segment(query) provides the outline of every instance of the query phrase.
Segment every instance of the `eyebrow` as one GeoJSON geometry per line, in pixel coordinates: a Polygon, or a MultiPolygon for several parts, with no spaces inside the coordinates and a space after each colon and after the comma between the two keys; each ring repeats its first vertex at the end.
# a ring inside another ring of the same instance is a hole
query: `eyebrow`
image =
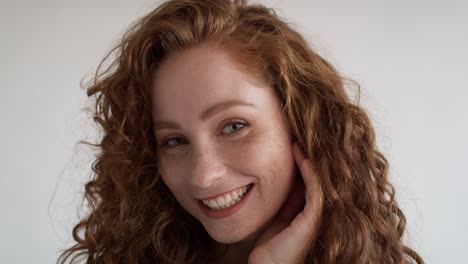
{"type": "MultiPolygon", "coordinates": [[[[255,107],[255,105],[239,99],[232,99],[217,103],[211,106],[202,112],[199,118],[204,121],[217,114],[230,108],[237,106],[244,106],[255,107]]],[[[155,130],[170,129],[180,129],[180,127],[177,123],[170,121],[158,121],[154,120],[153,125],[155,130]]]]}

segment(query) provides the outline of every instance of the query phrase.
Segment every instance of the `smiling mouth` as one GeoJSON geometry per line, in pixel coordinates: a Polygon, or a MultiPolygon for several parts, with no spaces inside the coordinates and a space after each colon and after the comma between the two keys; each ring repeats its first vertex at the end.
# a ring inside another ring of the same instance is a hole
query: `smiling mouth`
{"type": "Polygon", "coordinates": [[[233,206],[239,203],[252,188],[253,187],[253,183],[246,186],[242,187],[238,189],[217,197],[212,199],[201,200],[203,204],[207,207],[212,210],[220,210],[228,208],[233,206]]]}

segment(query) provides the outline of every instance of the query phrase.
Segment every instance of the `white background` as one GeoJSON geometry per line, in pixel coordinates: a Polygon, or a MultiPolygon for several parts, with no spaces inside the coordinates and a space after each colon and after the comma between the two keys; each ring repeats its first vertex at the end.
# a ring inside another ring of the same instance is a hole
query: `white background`
{"type": "MultiPolygon", "coordinates": [[[[379,145],[390,161],[391,182],[397,187],[397,199],[408,219],[406,241],[421,254],[427,263],[463,263],[468,249],[467,174],[468,151],[468,1],[284,1],[261,1],[275,8],[307,37],[318,52],[330,60],[343,74],[361,83],[362,102],[369,111],[377,132],[379,145]]],[[[90,175],[91,152],[86,148],[75,146],[79,139],[90,139],[96,134],[90,124],[87,115],[80,110],[87,104],[85,92],[79,88],[81,79],[92,74],[99,62],[132,21],[149,11],[157,3],[143,0],[133,1],[34,1],[2,1],[0,7],[0,204],[0,258],[2,263],[54,263],[60,250],[71,244],[71,229],[76,220],[83,184],[90,175]]]]}

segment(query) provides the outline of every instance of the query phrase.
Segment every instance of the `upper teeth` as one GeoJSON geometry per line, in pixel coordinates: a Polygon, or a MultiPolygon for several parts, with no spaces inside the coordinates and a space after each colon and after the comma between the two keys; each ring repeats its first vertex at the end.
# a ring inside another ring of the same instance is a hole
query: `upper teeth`
{"type": "Polygon", "coordinates": [[[239,202],[247,191],[247,187],[246,186],[239,189],[238,189],[226,194],[213,199],[203,200],[202,201],[205,205],[212,209],[218,210],[226,208],[231,206],[239,202]]]}

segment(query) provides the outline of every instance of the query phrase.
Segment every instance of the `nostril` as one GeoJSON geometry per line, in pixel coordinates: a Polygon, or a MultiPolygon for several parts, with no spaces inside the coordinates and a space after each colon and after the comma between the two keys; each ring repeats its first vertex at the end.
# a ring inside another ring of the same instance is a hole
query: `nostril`
{"type": "Polygon", "coordinates": [[[198,188],[204,189],[214,185],[217,182],[223,178],[226,174],[225,172],[226,170],[222,168],[218,167],[212,168],[214,167],[208,167],[210,168],[197,169],[192,171],[192,174],[190,179],[190,183],[194,186],[198,188]]]}
{"type": "Polygon", "coordinates": [[[190,174],[190,184],[195,187],[201,189],[205,189],[210,187],[217,182],[227,175],[228,175],[228,171],[224,163],[219,158],[219,156],[215,155],[209,149],[203,153],[201,147],[196,151],[194,150],[192,158],[192,164],[190,174]]]}

